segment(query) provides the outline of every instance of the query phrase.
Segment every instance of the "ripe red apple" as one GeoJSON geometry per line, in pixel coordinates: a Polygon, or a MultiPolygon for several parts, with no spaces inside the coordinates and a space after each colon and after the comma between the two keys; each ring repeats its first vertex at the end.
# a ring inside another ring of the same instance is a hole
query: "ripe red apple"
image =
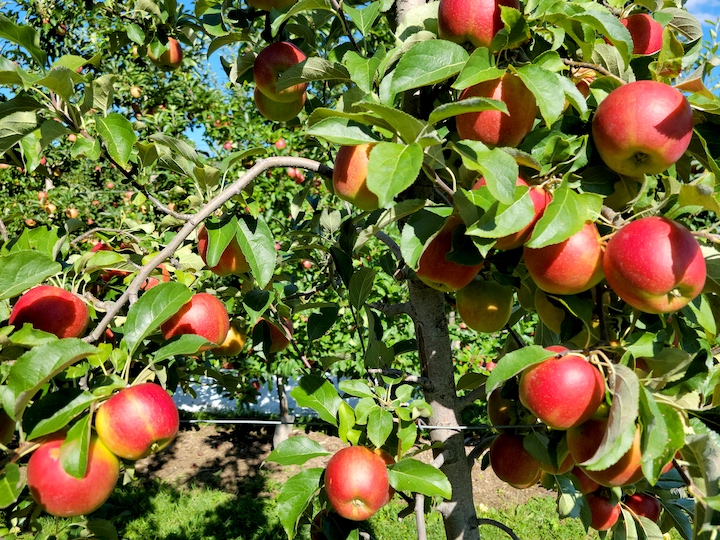
{"type": "Polygon", "coordinates": [[[158,59],[152,52],[151,48],[148,45],[148,56],[154,64],[163,69],[172,71],[177,69],[181,66],[183,58],[183,52],[182,47],[179,41],[173,37],[169,37],[166,44],[167,50],[161,54],[158,59]]]}
{"type": "Polygon", "coordinates": [[[387,468],[384,460],[370,449],[360,446],[354,446],[340,449],[329,460],[325,473],[325,490],[329,501],[334,509],[340,516],[355,521],[367,520],[386,504],[388,495],[389,485],[387,468]]]}
{"type": "Polygon", "coordinates": [[[223,148],[226,150],[232,150],[233,146],[231,141],[227,141],[223,144],[223,148]]]}
{"type": "Polygon", "coordinates": [[[592,122],[592,132],[594,143],[603,162],[611,169],[619,174],[632,177],[640,177],[645,174],[657,174],[664,171],[680,159],[689,145],[693,130],[693,112],[687,100],[680,91],[662,82],[642,80],[626,84],[612,91],[598,106],[592,122]]]}
{"type": "Polygon", "coordinates": [[[262,317],[256,324],[253,330],[253,336],[259,336],[263,337],[267,335],[270,341],[269,353],[276,353],[285,350],[290,344],[293,331],[293,327],[289,319],[284,319],[284,327],[288,332],[290,336],[286,335],[285,331],[279,328],[273,323],[262,317]]]}
{"type": "MultiPolygon", "coordinates": [[[[209,268],[212,272],[219,276],[236,275],[240,275],[250,271],[250,266],[239,245],[236,238],[233,238],[223,252],[218,262],[215,266],[209,268]]],[[[203,226],[198,229],[197,236],[197,242],[198,252],[206,266],[207,264],[208,236],[207,229],[203,226]]]]}
{"type": "Polygon", "coordinates": [[[276,149],[281,150],[285,149],[287,145],[285,139],[282,137],[275,141],[274,145],[276,149]]]}
{"type": "Polygon", "coordinates": [[[264,11],[279,10],[287,8],[295,4],[298,0],[248,0],[248,4],[257,9],[264,10],[264,11]]]}
{"type": "Polygon", "coordinates": [[[660,216],[652,216],[639,219],[626,225],[611,238],[607,245],[603,263],[607,281],[614,292],[634,308],[650,313],[667,313],[679,310],[695,298],[703,289],[706,278],[706,264],[699,244],[690,231],[675,221],[660,216]]]}
{"type": "Polygon", "coordinates": [[[504,146],[517,147],[533,127],[537,108],[535,97],[518,76],[508,73],[499,78],[483,82],[467,88],[460,93],[459,100],[475,97],[480,97],[496,99],[504,102],[509,114],[494,110],[466,113],[461,114],[456,117],[456,128],[461,139],[477,140],[491,147],[504,146]]]}
{"type": "Polygon", "coordinates": [[[243,349],[247,340],[247,336],[244,330],[235,323],[234,322],[230,324],[230,328],[224,341],[220,346],[212,349],[212,352],[217,356],[237,356],[243,349]]]}
{"type": "Polygon", "coordinates": [[[285,103],[296,102],[305,94],[307,83],[299,83],[281,91],[277,91],[277,83],[280,76],[284,71],[306,59],[305,53],[292,43],[283,41],[270,44],[259,53],[255,60],[253,72],[256,88],[266,97],[275,102],[285,103]]]}
{"type": "Polygon", "coordinates": [[[500,433],[492,442],[489,449],[490,465],[498,478],[518,489],[524,489],[530,487],[539,481],[542,471],[539,460],[533,457],[523,446],[523,436],[505,433],[500,433]]]}
{"type": "Polygon", "coordinates": [[[621,508],[619,504],[612,505],[607,498],[600,495],[592,493],[584,496],[591,513],[591,527],[596,530],[601,531],[606,531],[613,527],[618,520],[621,513],[621,508]]]}
{"type": "Polygon", "coordinates": [[[655,496],[645,493],[634,493],[636,494],[626,496],[623,502],[629,508],[638,516],[642,516],[646,517],[652,521],[657,523],[659,521],[662,508],[660,501],[655,496]]]}
{"type": "MultiPolygon", "coordinates": [[[[603,486],[610,487],[620,487],[636,483],[643,477],[641,465],[641,453],[640,449],[641,435],[640,429],[638,427],[631,447],[617,462],[606,469],[598,471],[592,471],[582,467],[586,475],[603,486]]],[[[567,442],[568,448],[575,462],[580,465],[592,457],[600,446],[607,428],[607,419],[599,419],[593,418],[580,425],[567,430],[567,442]]]]}
{"type": "Polygon", "coordinates": [[[167,447],[177,434],[179,429],[179,413],[173,399],[163,387],[155,383],[147,382],[123,389],[102,404],[96,413],[95,428],[100,439],[111,452],[125,459],[136,460],[157,452],[167,447]]]}
{"type": "Polygon", "coordinates": [[[355,146],[343,146],[338,150],[335,161],[332,180],[334,194],[364,211],[376,210],[379,206],[378,197],[368,189],[366,184],[368,172],[369,155],[375,144],[362,144],[355,146]]]}
{"type": "Polygon", "coordinates": [[[619,21],[629,30],[633,43],[633,55],[651,55],[656,53],[661,50],[663,38],[663,26],[648,14],[644,13],[634,13],[619,21]]]}
{"type": "Polygon", "coordinates": [[[165,340],[184,334],[198,334],[213,344],[201,347],[200,351],[208,350],[223,343],[229,330],[229,319],[226,307],[220,300],[208,293],[197,293],[192,296],[191,300],[181,307],[181,309],[160,326],[165,340]]]}
{"type": "Polygon", "coordinates": [[[581,424],[590,418],[604,400],[605,394],[605,381],[599,370],[579,354],[568,354],[560,357],[553,357],[525,369],[520,377],[519,388],[519,398],[522,404],[548,426],[554,429],[565,430],[581,424]]]}
{"type": "Polygon", "coordinates": [[[513,288],[489,279],[481,281],[472,281],[456,293],[456,304],[458,313],[467,326],[477,332],[491,333],[500,331],[508,322],[513,308],[513,288]]]}
{"type": "Polygon", "coordinates": [[[595,224],[588,221],[581,230],[562,242],[539,248],[524,247],[523,255],[528,272],[539,288],[548,293],[563,295],[577,294],[593,287],[603,279],[603,249],[599,232],[595,224]]]}
{"type": "Polygon", "coordinates": [[[261,115],[269,120],[277,122],[286,122],[296,117],[303,109],[307,96],[303,93],[297,100],[290,102],[278,102],[269,98],[256,88],[254,92],[254,101],[257,108],[261,115]]]}
{"type": "Polygon", "coordinates": [[[12,309],[8,322],[20,329],[24,323],[29,323],[36,329],[55,334],[58,338],[79,337],[83,335],[90,321],[89,312],[86,304],[80,297],[64,289],[48,285],[41,285],[31,289],[22,295],[12,309]]]}
{"type": "Polygon", "coordinates": [[[583,469],[577,466],[576,466],[569,472],[576,477],[580,486],[580,490],[582,494],[586,495],[593,492],[597,491],[601,487],[599,483],[587,476],[587,475],[583,469]]]}
{"type": "Polygon", "coordinates": [[[65,472],[60,461],[60,447],[65,439],[64,435],[57,435],[40,444],[28,461],[27,470],[27,482],[31,495],[41,508],[50,514],[60,517],[71,517],[89,514],[99,508],[110,496],[118,480],[120,465],[118,458],[108,450],[96,436],[92,436],[90,441],[87,462],[87,469],[83,478],[76,478],[65,472]]]}
{"type": "Polygon", "coordinates": [[[462,220],[455,216],[451,216],[440,231],[428,244],[420,257],[416,274],[421,281],[430,287],[443,292],[452,292],[460,290],[472,281],[482,267],[482,263],[469,266],[463,265],[447,260],[446,255],[451,252],[453,236],[458,228],[463,224],[462,220]]]}
{"type": "Polygon", "coordinates": [[[501,19],[501,6],[507,6],[520,10],[518,0],[440,0],[438,8],[438,23],[439,37],[460,44],[469,42],[476,47],[484,47],[489,48],[492,40],[498,32],[505,27],[501,19]]]}

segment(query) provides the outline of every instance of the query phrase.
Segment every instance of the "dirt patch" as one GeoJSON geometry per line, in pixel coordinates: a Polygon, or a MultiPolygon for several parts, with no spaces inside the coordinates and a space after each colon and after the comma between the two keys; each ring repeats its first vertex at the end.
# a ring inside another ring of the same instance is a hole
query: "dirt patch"
{"type": "MultiPolygon", "coordinates": [[[[221,427],[214,425],[195,425],[181,430],[176,440],[163,452],[136,462],[136,472],[138,478],[160,479],[178,487],[191,485],[212,487],[240,495],[258,496],[250,487],[256,486],[259,479],[263,480],[263,486],[269,489],[282,485],[288,478],[301,470],[298,466],[282,466],[264,461],[272,450],[272,429],[243,426],[221,427]]],[[[477,463],[472,472],[475,504],[502,509],[524,503],[532,497],[546,496],[551,493],[539,486],[523,490],[516,489],[499,480],[489,468],[483,471],[477,463]]],[[[319,443],[329,452],[334,452],[345,446],[340,439],[321,432],[306,432],[293,431],[293,436],[306,435],[319,443]]],[[[329,457],[311,459],[301,468],[324,467],[329,457]]],[[[431,457],[427,453],[416,456],[426,462],[431,457]]],[[[264,491],[259,496],[271,496],[270,492],[264,491]]]]}

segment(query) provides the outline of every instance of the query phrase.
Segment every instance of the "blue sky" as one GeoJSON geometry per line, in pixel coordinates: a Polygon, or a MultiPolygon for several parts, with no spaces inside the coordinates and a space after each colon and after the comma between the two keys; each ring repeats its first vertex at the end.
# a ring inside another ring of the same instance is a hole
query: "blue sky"
{"type": "Polygon", "coordinates": [[[703,23],[707,19],[714,21],[720,17],[720,1],[716,0],[688,0],[685,6],[689,12],[690,12],[703,23]]]}

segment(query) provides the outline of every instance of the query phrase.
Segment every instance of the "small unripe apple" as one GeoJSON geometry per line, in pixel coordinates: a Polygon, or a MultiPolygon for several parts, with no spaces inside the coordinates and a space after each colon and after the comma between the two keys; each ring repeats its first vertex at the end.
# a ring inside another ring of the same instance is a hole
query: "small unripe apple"
{"type": "Polygon", "coordinates": [[[65,213],[66,217],[73,219],[77,219],[79,215],[79,210],[78,212],[77,208],[72,207],[67,209],[66,209],[65,213]]]}
{"type": "Polygon", "coordinates": [[[182,306],[178,312],[161,325],[162,334],[166,340],[185,334],[193,334],[200,335],[212,343],[204,346],[198,350],[203,351],[211,349],[222,344],[226,337],[230,326],[227,310],[220,300],[208,293],[198,293],[192,296],[191,300],[182,306]]]}
{"type": "Polygon", "coordinates": [[[438,29],[440,38],[461,44],[469,42],[476,47],[484,47],[489,48],[492,40],[498,32],[505,27],[501,19],[501,6],[507,6],[520,10],[518,0],[440,0],[438,8],[438,29]]]}
{"type": "Polygon", "coordinates": [[[274,145],[276,149],[281,150],[285,149],[287,145],[285,139],[281,137],[276,141],[275,141],[274,145]]]}
{"type": "Polygon", "coordinates": [[[367,188],[368,165],[370,153],[375,145],[370,143],[353,146],[341,146],[336,156],[332,180],[334,194],[364,211],[376,210],[379,206],[378,197],[367,188]]]}
{"type": "Polygon", "coordinates": [[[135,85],[134,85],[130,87],[130,93],[133,98],[140,98],[142,94],[142,90],[139,86],[135,85]]]}
{"type": "Polygon", "coordinates": [[[232,142],[230,141],[226,141],[223,146],[224,149],[230,151],[228,150],[232,150],[233,146],[232,142]]]}
{"type": "Polygon", "coordinates": [[[8,322],[20,329],[24,323],[30,323],[35,329],[54,334],[60,338],[79,337],[83,335],[88,325],[90,320],[88,307],[82,299],[73,293],[59,287],[47,285],[40,285],[29,290],[20,297],[12,309],[8,322]]]}

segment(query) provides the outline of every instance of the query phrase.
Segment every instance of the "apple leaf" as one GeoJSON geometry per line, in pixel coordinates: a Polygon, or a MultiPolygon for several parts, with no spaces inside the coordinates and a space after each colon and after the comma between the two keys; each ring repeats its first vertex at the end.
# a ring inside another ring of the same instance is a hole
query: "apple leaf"
{"type": "Polygon", "coordinates": [[[324,468],[312,468],[303,471],[289,478],[282,486],[277,498],[277,514],[286,533],[291,540],[296,536],[298,524],[300,518],[320,488],[320,480],[324,472],[324,468]]]}
{"type": "Polygon", "coordinates": [[[304,407],[311,408],[317,412],[320,418],[337,427],[337,413],[342,401],[337,391],[331,383],[322,377],[313,375],[307,375],[301,378],[298,385],[290,393],[300,407],[304,407]]]}
{"type": "Polygon", "coordinates": [[[411,215],[403,228],[401,238],[401,252],[405,262],[413,269],[417,271],[419,260],[425,247],[440,230],[443,226],[452,212],[452,208],[444,207],[428,207],[418,211],[411,215]]]}
{"type": "Polygon", "coordinates": [[[474,97],[455,102],[448,103],[435,108],[429,117],[428,123],[432,125],[451,117],[466,113],[487,111],[492,110],[507,112],[507,107],[504,102],[491,98],[474,97]]]}
{"type": "Polygon", "coordinates": [[[379,104],[368,102],[361,102],[357,106],[372,112],[382,119],[382,126],[394,133],[397,133],[402,141],[409,145],[414,142],[418,142],[419,138],[426,128],[426,124],[409,114],[399,109],[379,104]]]}
{"type": "Polygon", "coordinates": [[[28,434],[26,439],[31,440],[53,433],[62,429],[71,421],[86,410],[95,401],[100,398],[88,392],[77,389],[68,389],[62,392],[49,393],[27,409],[23,419],[23,428],[28,434]]]}
{"type": "Polygon", "coordinates": [[[238,243],[250,266],[252,272],[260,287],[263,288],[269,283],[273,276],[277,259],[277,253],[275,247],[275,241],[272,233],[266,222],[261,217],[255,218],[245,215],[239,220],[238,232],[236,236],[238,243]]]}
{"type": "Polygon", "coordinates": [[[213,344],[205,338],[195,334],[184,334],[174,338],[154,353],[152,358],[153,363],[157,363],[174,356],[187,355],[192,355],[198,352],[204,346],[213,344]]]}
{"type": "Polygon", "coordinates": [[[399,202],[388,209],[382,212],[374,223],[366,223],[366,228],[359,232],[353,248],[353,252],[358,251],[370,238],[374,237],[376,233],[386,228],[391,224],[411,215],[425,206],[425,201],[420,199],[410,199],[399,202]]]}
{"type": "Polygon", "coordinates": [[[483,214],[481,218],[469,227],[466,234],[483,238],[500,238],[520,231],[531,222],[535,214],[534,205],[527,188],[518,189],[518,198],[512,204],[508,205],[497,202],[483,214]]]}
{"type": "Polygon", "coordinates": [[[367,424],[367,433],[368,437],[374,446],[378,448],[382,447],[392,432],[394,423],[393,416],[390,412],[379,407],[378,407],[369,412],[367,424]]]}
{"type": "MultiPolygon", "coordinates": [[[[665,518],[676,530],[684,540],[693,540],[693,528],[690,516],[688,514],[682,504],[677,504],[681,501],[680,499],[668,500],[661,500],[661,503],[665,512],[665,518]]],[[[694,501],[691,502],[694,508],[694,501]]]]}
{"type": "Polygon", "coordinates": [[[360,398],[368,398],[375,399],[375,394],[366,380],[354,379],[346,379],[339,382],[339,389],[346,394],[360,398]]]}
{"type": "Polygon", "coordinates": [[[506,70],[495,67],[495,58],[488,48],[482,47],[477,47],[471,54],[452,86],[457,90],[461,90],[488,80],[494,80],[503,76],[506,72],[506,70]]]}
{"type": "Polygon", "coordinates": [[[129,356],[133,355],[143,340],[173,315],[186,303],[192,298],[192,292],[184,285],[177,282],[161,283],[147,291],[129,309],[125,324],[125,335],[120,343],[125,345],[129,356]]]}
{"type": "Polygon", "coordinates": [[[397,436],[399,443],[399,455],[403,455],[412,449],[417,441],[418,429],[417,425],[414,420],[400,419],[397,431],[397,436]]]}
{"type": "Polygon", "coordinates": [[[525,85],[534,95],[543,120],[548,128],[552,126],[563,113],[564,104],[564,100],[558,98],[558,88],[562,86],[561,79],[566,79],[566,77],[548,70],[536,65],[530,64],[521,67],[517,69],[517,73],[525,85]]]}
{"type": "Polygon", "coordinates": [[[380,14],[381,8],[380,2],[371,2],[362,9],[358,9],[348,5],[343,7],[343,11],[353,22],[363,36],[368,34],[380,14]]]}
{"type": "Polygon", "coordinates": [[[33,286],[41,283],[51,276],[58,274],[62,268],[60,264],[48,256],[35,251],[19,251],[0,257],[0,300],[14,297],[33,286]]]}
{"type": "Polygon", "coordinates": [[[329,117],[319,121],[307,129],[307,135],[317,137],[338,145],[344,145],[353,146],[368,143],[376,143],[383,139],[377,134],[375,134],[369,126],[348,118],[334,117],[329,117]]]}
{"type": "Polygon", "coordinates": [[[354,51],[349,51],[343,56],[343,61],[350,74],[352,80],[364,93],[371,93],[373,89],[373,84],[379,67],[383,50],[378,50],[374,57],[368,58],[363,57],[354,51]]]}
{"type": "Polygon", "coordinates": [[[507,380],[522,372],[527,367],[541,362],[549,358],[556,356],[556,353],[549,351],[538,345],[533,345],[524,347],[509,353],[498,360],[497,364],[491,373],[486,383],[486,394],[488,395],[494,390],[507,380]]]}
{"type": "Polygon", "coordinates": [[[4,15],[0,14],[0,38],[4,39],[21,46],[31,55],[40,68],[44,67],[47,60],[47,56],[40,45],[40,35],[30,26],[22,25],[22,26],[14,24],[11,20],[4,15]]]}
{"type": "Polygon", "coordinates": [[[639,405],[639,418],[643,429],[642,444],[642,467],[645,478],[653,485],[657,482],[662,467],[671,460],[676,449],[668,450],[668,446],[671,442],[664,416],[650,391],[645,386],[640,386],[639,405]]]}
{"type": "Polygon", "coordinates": [[[118,536],[117,531],[112,521],[105,519],[93,519],[87,521],[85,526],[90,534],[90,538],[96,538],[104,540],[118,540],[118,536]]]}
{"type": "Polygon", "coordinates": [[[307,337],[308,341],[313,341],[318,339],[325,335],[329,329],[333,327],[338,320],[339,306],[334,305],[319,308],[320,313],[313,313],[309,316],[307,326],[307,337]]]}
{"type": "Polygon", "coordinates": [[[343,401],[340,406],[338,412],[339,423],[338,428],[338,435],[343,442],[357,445],[362,434],[360,430],[355,429],[355,412],[349,404],[343,401]]]}
{"type": "Polygon", "coordinates": [[[519,170],[517,163],[514,158],[503,150],[498,148],[490,149],[480,142],[466,140],[455,144],[453,148],[461,157],[464,165],[469,169],[480,172],[485,179],[487,187],[492,195],[501,203],[509,205],[513,203],[515,191],[519,170]]]}
{"type": "Polygon", "coordinates": [[[267,458],[267,461],[275,462],[281,465],[302,465],[307,461],[316,457],[330,455],[331,453],[327,451],[317,442],[305,436],[291,437],[280,443],[270,454],[267,458]]]}
{"type": "Polygon", "coordinates": [[[446,80],[460,72],[467,61],[469,56],[465,49],[459,45],[446,40],[430,40],[418,42],[401,56],[392,78],[391,93],[398,94],[416,88],[432,85],[446,80]]]}
{"type": "Polygon", "coordinates": [[[278,79],[277,86],[277,92],[281,91],[301,83],[315,81],[336,81],[347,82],[351,80],[348,70],[342,64],[335,62],[331,62],[325,59],[318,57],[311,57],[290,67],[281,73],[278,79]]]}
{"type": "Polygon", "coordinates": [[[373,290],[374,282],[376,276],[376,272],[369,268],[360,268],[352,275],[348,289],[349,303],[357,309],[361,309],[365,304],[370,294],[373,290]]]}
{"type": "Polygon", "coordinates": [[[207,233],[207,249],[206,253],[207,267],[212,268],[218,264],[224,251],[236,236],[238,226],[238,222],[236,216],[226,216],[225,219],[217,221],[211,220],[206,220],[204,226],[207,233]]]}
{"type": "Polygon", "coordinates": [[[96,116],[96,123],[97,129],[105,145],[110,156],[123,168],[127,167],[132,154],[133,146],[137,140],[137,136],[130,121],[119,113],[111,113],[105,117],[96,116]]]}
{"type": "Polygon", "coordinates": [[[25,484],[24,475],[20,475],[20,469],[18,465],[14,463],[7,463],[0,477],[0,509],[6,508],[15,502],[24,488],[25,484]]]}
{"type": "Polygon", "coordinates": [[[417,142],[407,145],[385,142],[380,142],[370,152],[368,167],[367,184],[368,189],[378,197],[378,203],[380,207],[385,207],[392,203],[395,197],[414,183],[420,171],[423,161],[423,152],[421,147],[417,142]]]}
{"type": "Polygon", "coordinates": [[[64,471],[68,474],[76,478],[83,478],[86,472],[87,466],[89,447],[91,430],[90,425],[90,415],[85,415],[68,430],[65,440],[61,445],[59,458],[64,471]]]}
{"type": "Polygon", "coordinates": [[[580,518],[584,508],[589,513],[589,508],[582,503],[583,496],[580,490],[575,487],[570,478],[564,476],[556,476],[555,479],[559,495],[558,500],[558,514],[561,519],[568,518],[580,518]]]}
{"type": "Polygon", "coordinates": [[[443,472],[433,466],[411,458],[405,458],[390,466],[388,470],[390,485],[398,491],[417,493],[430,497],[440,496],[446,499],[450,499],[452,495],[452,488],[449,481],[443,472]]]}

